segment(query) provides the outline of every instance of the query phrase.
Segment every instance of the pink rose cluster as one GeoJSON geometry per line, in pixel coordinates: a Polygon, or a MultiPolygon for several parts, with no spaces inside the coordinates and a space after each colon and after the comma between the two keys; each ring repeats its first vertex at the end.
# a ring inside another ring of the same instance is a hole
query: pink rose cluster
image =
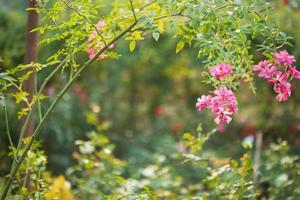
{"type": "Polygon", "coordinates": [[[213,93],[214,95],[213,96],[209,95],[203,95],[199,98],[197,100],[196,107],[197,107],[199,111],[201,111],[206,108],[210,109],[216,116],[215,121],[216,124],[220,124],[223,121],[228,123],[233,119],[229,116],[234,114],[238,112],[237,105],[237,101],[235,95],[233,91],[224,86],[222,86],[214,91],[213,93]]]}
{"type": "MultiPolygon", "coordinates": [[[[95,41],[98,35],[98,33],[95,29],[90,35],[88,39],[88,49],[87,51],[89,55],[89,59],[90,57],[91,59],[95,57],[96,53],[104,47],[104,44],[101,42],[100,42],[95,45],[94,44],[94,39],[95,41]]],[[[105,26],[105,22],[101,20],[96,24],[96,27],[99,32],[105,26]]],[[[101,61],[102,60],[106,57],[105,53],[102,53],[102,54],[98,56],[97,60],[101,61]]],[[[113,44],[109,46],[108,49],[113,49],[115,46],[115,44],[113,44]]]]}
{"type": "Polygon", "coordinates": [[[285,50],[273,54],[274,62],[272,62],[268,60],[264,60],[260,62],[256,65],[254,66],[253,71],[258,73],[258,77],[266,79],[268,82],[274,84],[273,88],[274,90],[277,94],[276,99],[281,102],[282,101],[286,101],[291,94],[292,88],[290,81],[293,78],[300,80],[300,73],[293,64],[295,61],[295,57],[291,55],[285,50]]]}
{"type": "Polygon", "coordinates": [[[232,66],[228,64],[219,64],[213,67],[209,70],[210,74],[218,79],[225,77],[231,73],[232,73],[232,66]]]}
{"type": "MultiPolygon", "coordinates": [[[[210,109],[216,116],[215,121],[215,123],[219,125],[221,122],[225,122],[229,123],[232,119],[230,116],[238,112],[237,105],[237,101],[235,95],[233,91],[224,86],[221,86],[213,92],[213,95],[203,95],[199,98],[197,99],[196,106],[200,112],[206,108],[210,109]]],[[[232,66],[228,64],[218,64],[210,69],[210,74],[218,79],[223,78],[227,76],[231,73],[232,73],[232,66]]]]}

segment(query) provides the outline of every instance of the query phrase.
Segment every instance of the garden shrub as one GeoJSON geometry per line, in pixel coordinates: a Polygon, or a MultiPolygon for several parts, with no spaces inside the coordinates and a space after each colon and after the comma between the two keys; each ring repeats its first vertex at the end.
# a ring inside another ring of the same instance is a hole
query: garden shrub
{"type": "MultiPolygon", "coordinates": [[[[104,62],[109,59],[117,59],[121,56],[117,49],[121,39],[125,38],[130,52],[134,52],[143,40],[151,38],[159,44],[163,33],[168,32],[177,40],[174,52],[179,53],[187,48],[194,49],[205,70],[202,74],[202,81],[210,86],[211,95],[203,95],[197,99],[196,107],[200,112],[205,108],[210,109],[215,116],[215,122],[219,128],[226,123],[234,122],[233,115],[238,113],[239,100],[236,95],[236,91],[244,86],[241,82],[247,83],[250,90],[255,93],[254,72],[272,84],[277,100],[281,102],[287,101],[292,94],[292,79],[300,79],[300,73],[294,65],[296,58],[284,49],[290,44],[289,37],[276,26],[270,15],[272,8],[270,3],[261,0],[231,1],[158,0],[146,2],[141,0],[129,1],[118,0],[114,1],[67,0],[53,1],[45,0],[38,2],[37,6],[26,10],[39,13],[42,18],[42,24],[31,32],[38,31],[42,36],[40,45],[47,47],[56,43],[58,47],[44,60],[9,68],[0,74],[0,96],[5,118],[5,128],[10,144],[12,164],[9,174],[2,188],[1,200],[14,199],[73,198],[73,195],[81,199],[252,199],[267,197],[272,199],[283,198],[296,199],[299,193],[298,182],[298,157],[287,155],[287,145],[283,143],[277,145],[273,144],[265,153],[266,157],[261,165],[262,177],[254,177],[252,148],[247,149],[240,160],[229,159],[221,160],[203,152],[203,145],[216,130],[206,134],[198,127],[198,135],[185,134],[180,143],[184,148],[169,155],[160,155],[154,158],[155,162],[133,174],[126,171],[131,164],[115,157],[113,153],[114,147],[100,129],[89,133],[86,139],[77,141],[79,151],[74,153],[75,165],[68,169],[67,178],[70,183],[70,188],[58,185],[69,183],[62,177],[51,180],[51,176],[46,171],[46,158],[37,141],[45,125],[49,123],[51,115],[76,81],[93,62],[104,62]],[[8,101],[20,106],[15,118],[24,121],[17,144],[12,143],[7,113],[8,101]],[[23,88],[24,82],[34,73],[39,74],[49,69],[49,74],[36,86],[33,98],[23,88]],[[64,78],[59,80],[58,93],[44,92],[49,82],[58,73],[62,73],[64,78]],[[37,114],[36,127],[31,137],[24,139],[24,134],[33,112],[37,114]],[[186,165],[199,174],[189,178],[179,172],[178,168],[186,165]],[[253,58],[252,43],[257,42],[255,52],[264,58],[256,64],[253,58]],[[65,195],[56,196],[57,190],[63,190],[65,195]],[[270,169],[279,173],[275,176],[269,175],[270,169]],[[281,166],[276,163],[280,159],[281,166]]],[[[174,133],[179,132],[180,125],[174,123],[172,127],[174,133]]],[[[90,115],[86,118],[93,125],[94,117],[90,115]]]]}

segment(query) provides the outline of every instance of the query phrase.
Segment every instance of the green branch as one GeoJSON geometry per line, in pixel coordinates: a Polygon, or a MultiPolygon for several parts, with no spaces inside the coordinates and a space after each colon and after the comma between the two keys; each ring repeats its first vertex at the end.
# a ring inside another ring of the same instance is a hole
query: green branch
{"type": "MultiPolygon", "coordinates": [[[[68,58],[67,56],[50,74],[46,77],[41,86],[37,94],[37,99],[39,99],[42,94],[43,91],[46,85],[49,81],[59,70],[66,62],[68,58]]],[[[36,99],[32,104],[31,108],[26,118],[22,128],[21,131],[17,147],[17,156],[18,154],[18,150],[20,149],[23,137],[24,137],[25,131],[26,129],[30,118],[33,113],[35,105],[36,105],[36,99]]]]}
{"type": "Polygon", "coordinates": [[[137,21],[136,13],[134,8],[132,0],[129,0],[131,8],[134,18],[135,21],[137,21]]]}

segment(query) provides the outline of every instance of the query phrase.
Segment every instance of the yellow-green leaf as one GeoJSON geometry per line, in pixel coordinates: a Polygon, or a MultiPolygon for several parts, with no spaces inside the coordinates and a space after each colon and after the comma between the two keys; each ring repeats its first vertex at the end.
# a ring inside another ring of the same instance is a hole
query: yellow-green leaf
{"type": "Polygon", "coordinates": [[[176,53],[179,53],[183,48],[185,44],[186,43],[182,40],[180,40],[177,44],[176,49],[176,53]]]}
{"type": "Polygon", "coordinates": [[[129,49],[132,53],[135,49],[136,45],[136,40],[135,42],[134,40],[130,42],[129,47],[129,49]]]}

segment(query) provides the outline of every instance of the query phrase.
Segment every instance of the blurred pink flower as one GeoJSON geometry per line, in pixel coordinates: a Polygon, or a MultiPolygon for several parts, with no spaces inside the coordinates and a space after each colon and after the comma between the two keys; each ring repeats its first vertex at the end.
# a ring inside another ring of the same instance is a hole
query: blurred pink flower
{"type": "Polygon", "coordinates": [[[210,74],[218,79],[225,77],[231,73],[232,73],[232,66],[228,64],[219,64],[213,67],[209,70],[210,74]]]}
{"type": "Polygon", "coordinates": [[[293,67],[289,67],[289,71],[292,76],[297,79],[300,80],[300,71],[297,70],[295,66],[293,67]]]}
{"type": "Polygon", "coordinates": [[[267,60],[263,60],[253,67],[253,71],[258,73],[258,77],[267,79],[268,83],[273,83],[274,85],[273,89],[277,94],[276,99],[281,102],[282,101],[286,101],[291,94],[292,89],[292,85],[289,81],[290,76],[293,78],[300,79],[300,71],[297,70],[295,66],[291,66],[295,61],[295,57],[291,55],[289,55],[287,51],[285,50],[284,50],[273,54],[273,58],[275,59],[274,63],[271,63],[271,62],[267,60]]]}
{"type": "MultiPolygon", "coordinates": [[[[88,49],[87,51],[89,55],[89,59],[90,57],[91,59],[95,57],[98,51],[102,49],[105,45],[104,45],[103,41],[101,41],[95,44],[95,40],[97,40],[98,33],[95,29],[90,35],[90,37],[88,39],[88,49]]],[[[105,26],[105,22],[101,20],[96,24],[96,26],[97,30],[99,31],[105,26]]],[[[98,56],[97,60],[101,61],[102,60],[106,57],[105,53],[103,53],[98,56]]],[[[108,49],[112,49],[115,48],[115,44],[111,44],[108,48],[108,49]]],[[[103,39],[102,37],[101,39],[103,39]]]]}
{"type": "Polygon", "coordinates": [[[227,115],[223,112],[219,112],[221,113],[217,114],[217,116],[214,121],[215,121],[216,124],[219,124],[223,121],[227,123],[231,122],[232,118],[227,115]]]}
{"type": "Polygon", "coordinates": [[[264,61],[260,61],[257,65],[254,66],[253,71],[258,72],[256,71],[261,71],[262,68],[264,68],[272,66],[272,64],[267,60],[262,60],[264,61]]]}
{"type": "Polygon", "coordinates": [[[279,94],[276,97],[277,100],[280,101],[286,101],[291,94],[291,92],[292,88],[290,83],[285,80],[281,80],[283,81],[279,81],[274,84],[274,91],[279,94]]]}
{"type": "Polygon", "coordinates": [[[255,65],[253,71],[258,72],[259,72],[258,77],[263,78],[264,78],[268,79],[272,77],[273,75],[277,70],[278,69],[269,62],[270,61],[264,60],[260,62],[259,61],[258,65],[255,65]]]}
{"type": "Polygon", "coordinates": [[[207,95],[202,95],[201,97],[197,99],[196,107],[197,107],[199,111],[200,111],[206,108],[210,102],[211,98],[211,96],[209,95],[205,96],[207,95]]]}
{"type": "Polygon", "coordinates": [[[275,60],[275,64],[278,65],[290,65],[294,63],[295,61],[295,57],[293,55],[289,55],[289,53],[285,50],[281,51],[277,53],[274,53],[273,56],[275,60]]]}
{"type": "Polygon", "coordinates": [[[238,112],[237,105],[237,101],[235,95],[232,90],[231,90],[224,86],[222,86],[214,91],[215,96],[206,95],[208,96],[202,95],[200,99],[199,97],[197,100],[196,106],[198,109],[200,111],[206,108],[210,109],[216,116],[215,121],[216,124],[219,124],[223,121],[227,123],[228,123],[233,119],[229,116],[234,114],[238,112]]]}
{"type": "Polygon", "coordinates": [[[226,129],[226,125],[222,123],[221,123],[217,125],[217,130],[220,132],[224,132],[226,129]]]}
{"type": "Polygon", "coordinates": [[[287,75],[287,74],[282,72],[278,70],[273,74],[273,76],[267,80],[269,81],[267,82],[274,83],[281,82],[286,80],[288,76],[287,75]]]}
{"type": "Polygon", "coordinates": [[[101,20],[97,22],[96,27],[99,29],[103,28],[105,26],[105,22],[101,20]]]}

